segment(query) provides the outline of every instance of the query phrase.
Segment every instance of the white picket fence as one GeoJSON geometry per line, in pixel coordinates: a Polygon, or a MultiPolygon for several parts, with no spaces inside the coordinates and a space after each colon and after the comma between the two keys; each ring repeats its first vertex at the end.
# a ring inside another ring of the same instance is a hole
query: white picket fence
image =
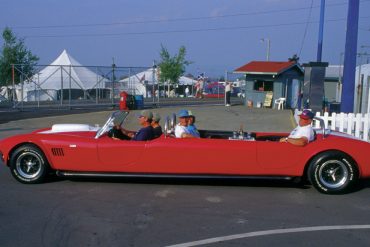
{"type": "MultiPolygon", "coordinates": [[[[370,140],[369,132],[370,128],[370,114],[360,114],[362,113],[355,114],[351,113],[347,114],[343,113],[335,114],[337,113],[332,113],[330,117],[326,111],[322,116],[318,111],[315,116],[323,119],[328,129],[334,130],[342,132],[349,134],[366,141],[370,140]]],[[[314,124],[315,127],[319,127],[319,121],[315,121],[314,124]]]]}
{"type": "MultiPolygon", "coordinates": [[[[324,122],[327,129],[335,130],[346,133],[366,141],[370,142],[370,114],[360,114],[362,113],[355,114],[351,113],[347,114],[343,113],[332,113],[329,117],[329,113],[325,112],[322,116],[320,112],[316,112],[316,117],[322,118],[324,122]]],[[[294,118],[298,124],[299,118],[299,114],[302,112],[296,109],[295,108],[294,114],[294,118]]],[[[315,120],[313,124],[314,128],[320,128],[320,121],[315,120]]]]}

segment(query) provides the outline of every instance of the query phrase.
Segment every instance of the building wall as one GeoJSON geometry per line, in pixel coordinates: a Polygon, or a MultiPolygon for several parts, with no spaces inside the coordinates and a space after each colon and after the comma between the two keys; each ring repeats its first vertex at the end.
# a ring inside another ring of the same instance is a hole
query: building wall
{"type": "Polygon", "coordinates": [[[339,100],[338,98],[337,100],[338,90],[338,81],[333,81],[325,80],[324,83],[324,90],[325,98],[327,101],[328,102],[338,102],[339,100]]]}
{"type": "Polygon", "coordinates": [[[295,67],[277,76],[275,75],[267,75],[263,74],[259,75],[252,75],[246,74],[246,80],[247,82],[245,87],[246,95],[246,99],[245,104],[247,104],[248,100],[253,101],[254,106],[260,102],[264,103],[264,98],[266,94],[266,91],[261,91],[255,90],[254,84],[258,81],[262,81],[273,82],[273,98],[271,107],[273,107],[275,99],[283,98],[287,98],[286,105],[287,108],[293,108],[297,107],[298,103],[298,91],[300,91],[301,83],[302,85],[303,75],[301,71],[295,67]]]}
{"type": "Polygon", "coordinates": [[[365,65],[357,66],[356,69],[355,83],[354,102],[354,113],[370,113],[370,98],[369,100],[370,94],[370,64],[363,64],[365,65]]]}

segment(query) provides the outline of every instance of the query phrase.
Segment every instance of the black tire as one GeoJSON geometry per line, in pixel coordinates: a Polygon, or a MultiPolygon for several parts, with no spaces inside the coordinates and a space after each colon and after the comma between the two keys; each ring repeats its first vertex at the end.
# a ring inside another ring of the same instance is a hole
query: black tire
{"type": "Polygon", "coordinates": [[[10,169],[11,173],[15,179],[22,183],[29,184],[33,184],[40,183],[44,181],[47,175],[49,170],[49,166],[46,158],[42,151],[34,145],[27,144],[19,147],[12,153],[10,160],[10,169]]]}
{"type": "Polygon", "coordinates": [[[308,171],[308,178],[311,183],[319,192],[327,194],[341,194],[349,192],[358,181],[358,171],[357,166],[355,162],[352,158],[345,154],[341,152],[337,151],[330,151],[319,154],[315,157],[310,163],[308,171]]]}

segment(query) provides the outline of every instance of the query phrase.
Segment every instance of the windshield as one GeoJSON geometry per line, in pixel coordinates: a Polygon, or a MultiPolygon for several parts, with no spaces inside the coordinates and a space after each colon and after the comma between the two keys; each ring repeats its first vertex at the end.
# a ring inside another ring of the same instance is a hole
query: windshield
{"type": "Polygon", "coordinates": [[[124,111],[115,111],[117,112],[113,112],[108,119],[101,129],[99,129],[95,137],[95,139],[97,139],[112,128],[113,126],[117,125],[121,125],[126,118],[129,113],[130,112],[124,111]]]}

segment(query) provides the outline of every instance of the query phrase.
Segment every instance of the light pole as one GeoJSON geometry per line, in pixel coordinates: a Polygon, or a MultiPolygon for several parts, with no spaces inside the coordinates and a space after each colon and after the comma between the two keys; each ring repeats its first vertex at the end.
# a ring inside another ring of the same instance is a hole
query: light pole
{"type": "Polygon", "coordinates": [[[317,62],[321,62],[322,57],[322,53],[323,35],[324,22],[325,4],[325,0],[321,0],[320,15],[319,33],[318,43],[317,56],[317,62]]]}
{"type": "Polygon", "coordinates": [[[261,42],[265,42],[266,40],[267,44],[267,48],[266,57],[266,61],[269,61],[270,53],[270,39],[268,38],[261,38],[261,42]]]}

